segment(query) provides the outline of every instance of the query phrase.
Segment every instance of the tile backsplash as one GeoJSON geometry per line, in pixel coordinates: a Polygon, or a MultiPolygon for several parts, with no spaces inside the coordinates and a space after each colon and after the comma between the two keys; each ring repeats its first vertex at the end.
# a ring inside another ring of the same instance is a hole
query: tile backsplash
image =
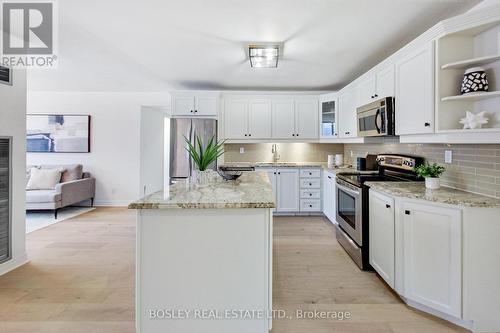
{"type": "MultiPolygon", "coordinates": [[[[330,154],[344,153],[344,144],[328,144],[306,143],[277,143],[278,151],[280,155],[280,162],[327,162],[327,156],[330,154]]],[[[273,143],[260,143],[258,144],[225,144],[224,162],[272,162],[273,156],[271,149],[273,143]],[[240,155],[240,147],[244,148],[244,153],[240,155]]]]}
{"type": "Polygon", "coordinates": [[[344,150],[345,160],[353,164],[356,164],[356,157],[363,157],[368,153],[401,153],[415,155],[424,157],[431,163],[435,162],[441,164],[446,168],[446,172],[442,177],[442,184],[451,187],[495,197],[500,198],[500,144],[402,144],[389,141],[377,144],[344,144],[344,150]],[[444,158],[445,154],[445,150],[451,150],[453,155],[452,164],[446,164],[444,158]]]}

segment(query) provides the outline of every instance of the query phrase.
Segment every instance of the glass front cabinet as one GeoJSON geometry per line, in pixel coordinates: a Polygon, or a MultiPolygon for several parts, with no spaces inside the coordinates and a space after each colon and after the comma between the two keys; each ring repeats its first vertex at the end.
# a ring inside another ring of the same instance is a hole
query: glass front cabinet
{"type": "Polygon", "coordinates": [[[338,138],[338,122],[337,101],[336,94],[327,94],[321,96],[320,102],[321,124],[320,133],[322,138],[338,138]]]}

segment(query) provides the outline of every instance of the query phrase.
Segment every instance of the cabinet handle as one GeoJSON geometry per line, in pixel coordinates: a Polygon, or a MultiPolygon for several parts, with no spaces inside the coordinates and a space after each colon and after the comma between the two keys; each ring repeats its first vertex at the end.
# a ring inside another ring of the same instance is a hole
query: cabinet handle
{"type": "Polygon", "coordinates": [[[276,172],[274,172],[274,175],[276,175],[276,172]]]}
{"type": "Polygon", "coordinates": [[[375,94],[374,97],[378,97],[378,94],[375,94]]]}
{"type": "Polygon", "coordinates": [[[312,186],[312,183],[309,183],[310,186],[312,186]]]}
{"type": "Polygon", "coordinates": [[[297,136],[299,136],[298,132],[296,135],[297,136]]]}
{"type": "Polygon", "coordinates": [[[373,100],[374,96],[374,95],[372,95],[371,97],[373,100]]]}
{"type": "Polygon", "coordinates": [[[310,173],[309,171],[309,175],[312,175],[311,171],[310,173]]]}
{"type": "Polygon", "coordinates": [[[386,204],[386,208],[390,208],[391,206],[392,205],[386,204]]]}
{"type": "Polygon", "coordinates": [[[248,134],[248,136],[251,136],[251,134],[248,134]]]}
{"type": "Polygon", "coordinates": [[[195,111],[191,110],[189,111],[192,113],[195,111]]]}
{"type": "Polygon", "coordinates": [[[309,205],[310,208],[312,208],[312,205],[309,205]]]}
{"type": "Polygon", "coordinates": [[[326,176],[330,179],[332,179],[331,176],[326,176]]]}
{"type": "Polygon", "coordinates": [[[279,171],[278,174],[281,174],[279,171]]]}
{"type": "Polygon", "coordinates": [[[310,196],[312,196],[312,193],[310,193],[310,196]]]}
{"type": "Polygon", "coordinates": [[[408,215],[410,215],[410,211],[409,210],[405,210],[405,214],[408,215]]]}
{"type": "Polygon", "coordinates": [[[349,132],[345,132],[346,135],[349,135],[351,133],[349,132]]]}
{"type": "Polygon", "coordinates": [[[245,137],[249,135],[245,134],[244,134],[245,137]]]}
{"type": "Polygon", "coordinates": [[[292,136],[295,136],[295,134],[292,134],[292,136]]]}
{"type": "Polygon", "coordinates": [[[425,127],[430,127],[431,125],[431,124],[427,122],[423,125],[425,125],[425,127]]]}

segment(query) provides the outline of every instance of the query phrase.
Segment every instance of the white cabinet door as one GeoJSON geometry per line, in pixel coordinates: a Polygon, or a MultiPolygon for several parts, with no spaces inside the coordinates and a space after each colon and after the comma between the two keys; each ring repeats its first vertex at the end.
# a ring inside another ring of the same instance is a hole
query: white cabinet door
{"type": "Polygon", "coordinates": [[[357,117],[355,105],[356,103],[356,94],[355,90],[349,89],[341,92],[338,99],[339,113],[339,137],[344,138],[357,137],[357,117]]]}
{"type": "Polygon", "coordinates": [[[393,198],[381,194],[370,189],[369,200],[369,261],[372,266],[387,283],[393,290],[395,286],[395,226],[394,203],[393,198]]]}
{"type": "Polygon", "coordinates": [[[272,134],[272,119],[271,104],[270,100],[250,100],[249,105],[249,118],[248,132],[250,139],[267,139],[271,138],[272,134]]]}
{"type": "Polygon", "coordinates": [[[224,115],[224,130],[226,139],[248,139],[248,100],[244,99],[231,99],[229,100],[225,100],[224,115]]]}
{"type": "Polygon", "coordinates": [[[291,168],[282,168],[277,170],[277,203],[278,201],[277,210],[279,212],[293,212],[299,210],[299,170],[291,168]]]}
{"type": "Polygon", "coordinates": [[[195,105],[195,98],[193,94],[175,94],[172,96],[173,100],[172,107],[173,105],[172,113],[175,115],[194,115],[195,105]]]}
{"type": "Polygon", "coordinates": [[[392,65],[382,70],[376,74],[376,92],[375,96],[377,100],[378,99],[388,97],[393,97],[395,93],[394,91],[395,79],[395,74],[394,65],[392,65]]]}
{"type": "Polygon", "coordinates": [[[404,268],[403,272],[404,286],[404,294],[406,298],[447,314],[461,318],[462,272],[462,256],[461,229],[462,231],[461,211],[457,209],[444,208],[431,205],[406,202],[402,204],[404,268]]]}
{"type": "Polygon", "coordinates": [[[357,90],[357,95],[358,93],[356,107],[362,106],[374,101],[376,92],[376,80],[375,76],[370,76],[363,80],[358,86],[356,90],[357,90]]]}
{"type": "Polygon", "coordinates": [[[295,119],[294,102],[291,98],[290,100],[277,100],[272,102],[273,129],[272,133],[272,137],[278,139],[290,139],[295,138],[295,119]]]}
{"type": "Polygon", "coordinates": [[[295,101],[296,125],[296,136],[300,139],[317,139],[318,137],[319,124],[318,113],[318,102],[316,99],[300,100],[300,99],[295,101]]]}
{"type": "Polygon", "coordinates": [[[396,104],[396,135],[434,133],[434,45],[431,41],[423,47],[405,57],[396,63],[396,94],[395,98],[396,104]]]}
{"type": "Polygon", "coordinates": [[[202,95],[199,95],[195,96],[195,115],[204,116],[216,116],[218,107],[217,109],[218,100],[216,96],[202,95]]]}
{"type": "Polygon", "coordinates": [[[326,217],[331,221],[329,222],[336,223],[336,204],[335,181],[335,175],[332,173],[324,172],[323,183],[323,201],[324,213],[326,217]]]}

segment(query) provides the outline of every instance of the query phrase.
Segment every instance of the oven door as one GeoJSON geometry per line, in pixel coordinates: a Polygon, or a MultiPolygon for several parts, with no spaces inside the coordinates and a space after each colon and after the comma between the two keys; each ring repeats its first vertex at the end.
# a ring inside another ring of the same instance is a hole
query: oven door
{"type": "Polygon", "coordinates": [[[354,188],[348,187],[337,182],[336,187],[337,196],[336,215],[339,225],[359,246],[363,246],[362,233],[362,199],[361,188],[355,190],[354,188]]]}
{"type": "Polygon", "coordinates": [[[386,107],[377,107],[372,109],[361,112],[358,112],[358,128],[359,136],[367,137],[370,136],[381,136],[387,134],[386,117],[386,107]]]}

